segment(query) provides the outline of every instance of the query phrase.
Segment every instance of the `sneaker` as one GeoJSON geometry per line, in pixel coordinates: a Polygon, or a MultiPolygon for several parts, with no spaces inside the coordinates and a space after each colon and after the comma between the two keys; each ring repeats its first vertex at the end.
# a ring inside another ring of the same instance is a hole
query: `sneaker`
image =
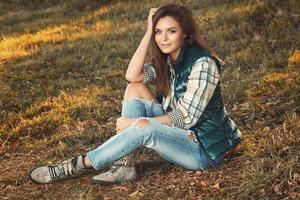
{"type": "Polygon", "coordinates": [[[95,170],[92,168],[84,168],[82,164],[82,160],[83,158],[82,156],[78,156],[64,161],[60,164],[52,165],[45,165],[37,167],[31,170],[28,174],[29,177],[33,182],[38,183],[49,183],[56,182],[68,179],[77,177],[85,173],[87,173],[95,170]]]}
{"type": "Polygon", "coordinates": [[[92,183],[96,183],[104,185],[116,184],[119,183],[133,181],[137,179],[137,175],[135,167],[129,167],[122,165],[113,165],[109,170],[105,172],[93,177],[91,181],[92,183]]]}
{"type": "Polygon", "coordinates": [[[105,172],[93,177],[91,181],[92,183],[96,183],[100,184],[105,185],[120,183],[124,182],[133,181],[137,179],[137,174],[134,161],[134,157],[133,155],[129,155],[117,161],[111,166],[109,170],[105,172]]]}

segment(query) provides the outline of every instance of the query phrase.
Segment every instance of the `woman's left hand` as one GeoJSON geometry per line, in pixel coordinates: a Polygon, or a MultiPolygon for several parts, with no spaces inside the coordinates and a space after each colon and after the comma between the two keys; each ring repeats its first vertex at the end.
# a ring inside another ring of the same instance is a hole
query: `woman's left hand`
{"type": "Polygon", "coordinates": [[[155,13],[158,9],[159,8],[151,8],[149,12],[148,19],[148,29],[146,29],[152,33],[153,25],[153,20],[152,20],[155,13]]]}
{"type": "Polygon", "coordinates": [[[130,118],[124,117],[120,117],[117,119],[116,126],[116,132],[118,133],[127,128],[128,127],[138,119],[136,118],[130,118]]]}

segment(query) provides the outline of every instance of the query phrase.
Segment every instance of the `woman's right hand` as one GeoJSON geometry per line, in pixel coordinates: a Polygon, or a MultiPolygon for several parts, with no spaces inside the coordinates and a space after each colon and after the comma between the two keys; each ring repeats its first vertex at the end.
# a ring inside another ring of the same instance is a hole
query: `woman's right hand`
{"type": "Polygon", "coordinates": [[[148,19],[148,31],[152,32],[153,26],[153,19],[152,21],[153,17],[153,16],[156,12],[158,8],[151,8],[149,12],[148,19]]]}

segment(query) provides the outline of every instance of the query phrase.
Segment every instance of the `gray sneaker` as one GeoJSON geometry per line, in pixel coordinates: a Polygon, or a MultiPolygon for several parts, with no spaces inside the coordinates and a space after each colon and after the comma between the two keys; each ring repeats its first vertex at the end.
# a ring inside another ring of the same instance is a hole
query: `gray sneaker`
{"type": "Polygon", "coordinates": [[[100,184],[105,185],[120,183],[124,182],[133,181],[137,179],[137,175],[135,167],[130,167],[123,165],[113,165],[109,170],[105,172],[93,177],[91,181],[92,183],[96,183],[100,184]]]}
{"type": "Polygon", "coordinates": [[[135,165],[135,160],[136,154],[134,153],[132,154],[127,156],[117,161],[115,161],[108,171],[105,172],[93,177],[91,181],[92,183],[96,183],[104,185],[114,184],[124,182],[137,180],[137,175],[135,165]]]}
{"type": "Polygon", "coordinates": [[[82,156],[78,156],[64,161],[60,164],[52,165],[45,165],[37,167],[31,170],[28,174],[29,177],[33,182],[38,183],[49,183],[56,182],[68,179],[77,177],[85,173],[91,172],[95,170],[93,169],[88,169],[83,167],[82,162],[83,157],[82,156]]]}

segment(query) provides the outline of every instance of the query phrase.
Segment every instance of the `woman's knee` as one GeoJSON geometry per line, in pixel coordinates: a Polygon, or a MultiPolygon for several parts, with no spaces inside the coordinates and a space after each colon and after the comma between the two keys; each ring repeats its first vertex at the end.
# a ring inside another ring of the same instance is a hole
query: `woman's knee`
{"type": "Polygon", "coordinates": [[[129,83],[126,88],[124,98],[125,100],[129,100],[137,98],[146,99],[154,99],[154,96],[150,90],[145,84],[141,83],[129,83]]]}

